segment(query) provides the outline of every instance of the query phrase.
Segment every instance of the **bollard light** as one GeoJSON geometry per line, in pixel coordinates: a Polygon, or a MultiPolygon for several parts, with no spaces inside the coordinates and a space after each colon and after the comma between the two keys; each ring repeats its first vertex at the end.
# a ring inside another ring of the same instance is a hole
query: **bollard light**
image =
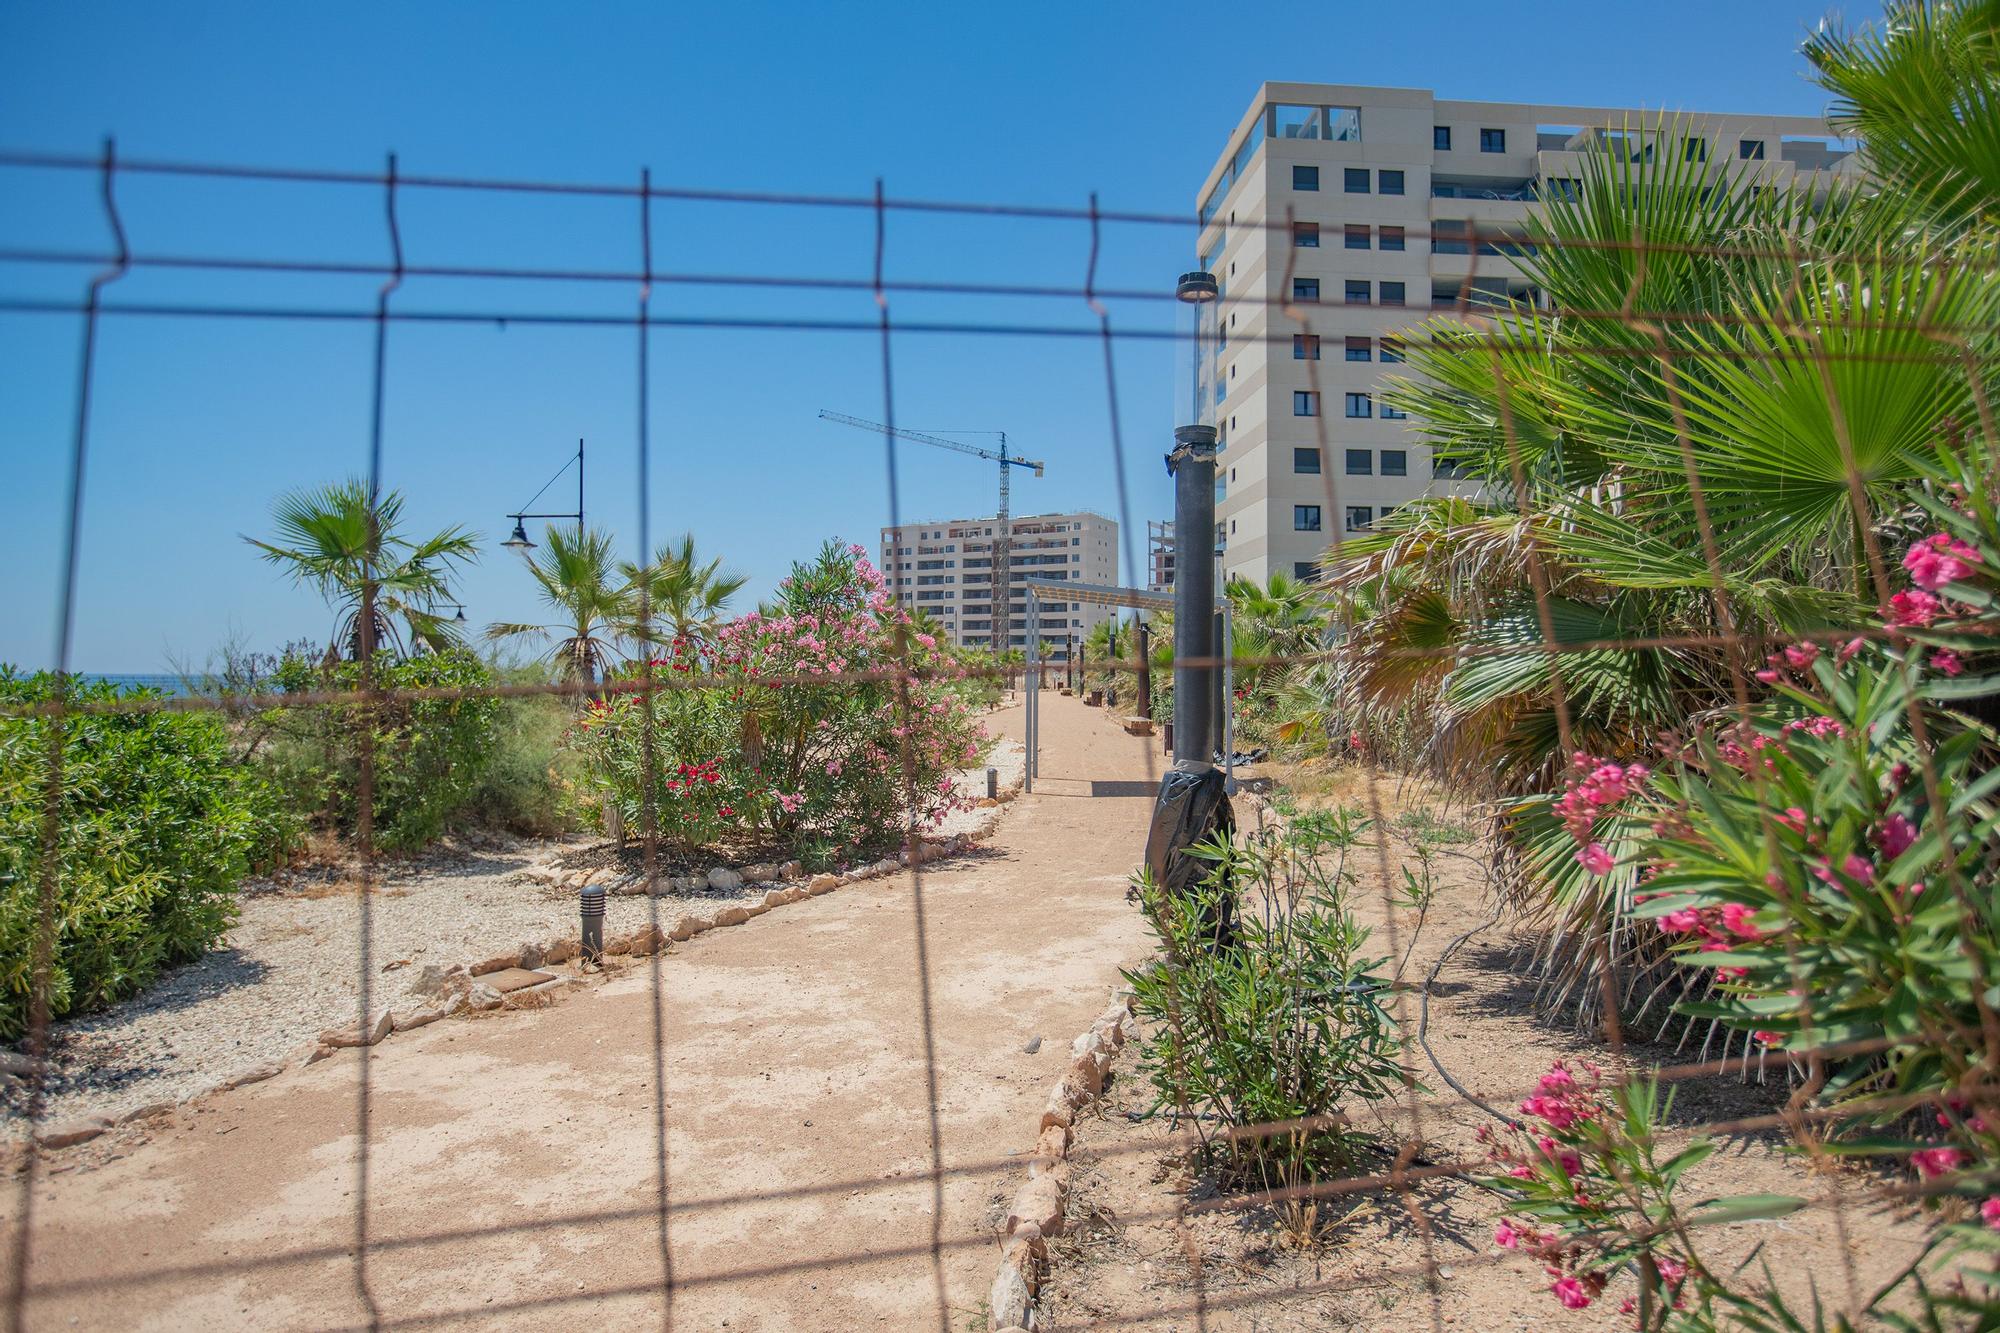
{"type": "Polygon", "coordinates": [[[997,768],[989,766],[986,770],[986,795],[988,799],[993,800],[997,799],[997,768]]]}
{"type": "Polygon", "coordinates": [[[580,955],[584,962],[595,964],[600,963],[603,955],[603,929],[606,910],[606,890],[602,884],[586,885],[580,892],[580,913],[581,925],[580,955]]]}

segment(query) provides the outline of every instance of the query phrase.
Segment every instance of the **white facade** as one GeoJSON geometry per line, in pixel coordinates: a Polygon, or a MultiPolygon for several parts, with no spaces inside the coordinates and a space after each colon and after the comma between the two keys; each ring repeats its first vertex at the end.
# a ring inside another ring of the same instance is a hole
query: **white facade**
{"type": "Polygon", "coordinates": [[[1475,246],[1452,235],[1516,231],[1540,196],[1582,176],[1582,154],[1600,145],[1680,153],[1722,166],[1725,181],[1787,184],[1805,172],[1822,179],[1858,172],[1858,158],[1816,119],[1691,113],[1663,121],[1658,111],[1441,101],[1426,90],[1269,82],[1262,87],[1198,192],[1200,265],[1219,280],[1222,346],[1217,358],[1218,530],[1226,573],[1264,581],[1273,570],[1304,575],[1341,532],[1354,532],[1414,497],[1459,483],[1436,474],[1417,427],[1383,413],[1379,381],[1401,364],[1397,334],[1466,300],[1471,306],[1503,297],[1540,299],[1500,238],[1475,246]],[[1303,317],[1289,320],[1280,307],[1288,301],[1303,317]]]}
{"type": "MultiPolygon", "coordinates": [[[[879,567],[902,606],[921,610],[937,621],[957,645],[990,648],[997,630],[993,595],[995,517],[910,523],[881,529],[879,567]]],[[[1012,517],[1009,561],[1012,586],[1011,647],[1026,650],[1029,612],[1025,581],[1028,577],[1114,587],[1118,582],[1118,523],[1101,514],[1082,512],[1012,517]]],[[[1062,657],[1068,635],[1080,644],[1097,624],[1114,616],[1116,607],[1056,600],[1045,595],[1040,606],[1040,638],[1056,646],[1056,657],[1062,657]]]]}

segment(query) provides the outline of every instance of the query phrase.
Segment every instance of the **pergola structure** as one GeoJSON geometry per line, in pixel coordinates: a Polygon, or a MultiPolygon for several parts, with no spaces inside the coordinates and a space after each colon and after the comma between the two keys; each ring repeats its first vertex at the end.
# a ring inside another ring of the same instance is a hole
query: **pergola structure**
{"type": "Polygon", "coordinates": [[[1127,607],[1141,610],[1172,611],[1174,604],[1173,595],[1136,588],[1075,583],[1039,577],[1023,579],[1028,592],[1026,724],[1027,740],[1023,789],[1031,793],[1038,770],[1039,716],[1039,696],[1041,688],[1040,630],[1043,599],[1127,607]]]}

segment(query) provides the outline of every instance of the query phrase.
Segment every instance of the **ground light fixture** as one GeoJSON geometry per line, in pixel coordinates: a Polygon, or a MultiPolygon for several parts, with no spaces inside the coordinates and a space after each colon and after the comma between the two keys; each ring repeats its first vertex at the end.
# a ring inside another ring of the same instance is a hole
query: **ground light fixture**
{"type": "Polygon", "coordinates": [[[579,438],[575,454],[532,496],[520,512],[506,514],[515,521],[512,534],[500,545],[525,553],[537,545],[525,532],[525,519],[532,518],[545,520],[562,519],[575,519],[580,533],[584,527],[584,479],[585,441],[579,438]],[[571,465],[575,466],[577,474],[578,509],[572,512],[526,512],[571,465]]]}

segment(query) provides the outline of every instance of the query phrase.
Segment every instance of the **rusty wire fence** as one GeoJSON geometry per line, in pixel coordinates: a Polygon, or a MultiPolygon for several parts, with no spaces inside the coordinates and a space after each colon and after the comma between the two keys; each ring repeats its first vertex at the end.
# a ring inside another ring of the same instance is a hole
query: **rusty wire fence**
{"type": "MultiPolygon", "coordinates": [[[[384,382],[394,363],[399,327],[512,324],[629,331],[636,410],[632,484],[640,495],[637,548],[652,550],[655,454],[649,393],[655,330],[729,329],[872,338],[879,347],[881,418],[893,428],[897,337],[1044,338],[1102,363],[1106,398],[1105,435],[1118,481],[1124,568],[1135,571],[1133,499],[1125,491],[1127,451],[1147,452],[1164,441],[1132,441],[1121,422],[1114,347],[1137,342],[1180,356],[1183,336],[1144,317],[1176,299],[1171,288],[1105,288],[1096,282],[1100,260],[1123,230],[1165,227],[1187,237],[1190,254],[1201,226],[1190,214],[899,199],[879,184],[870,195],[753,193],[663,187],[647,171],[624,183],[576,184],[401,173],[392,157],[379,173],[120,159],[108,145],[101,156],[0,153],[0,168],[90,174],[115,243],[111,250],[20,246],[0,250],[0,265],[90,271],[78,298],[50,299],[0,293],[0,312],[81,318],[73,432],[67,450],[55,667],[69,671],[86,508],[84,483],[99,378],[98,331],[107,320],[245,320],[360,326],[371,340],[367,483],[379,495],[394,423],[385,421],[384,382]],[[369,262],[153,252],[128,235],[118,210],[122,179],[227,181],[269,190],[307,183],[374,195],[382,209],[383,258],[369,262]],[[413,193],[590,197],[630,205],[634,262],[623,270],[420,262],[405,255],[398,202],[413,193]],[[653,210],[663,200],[785,211],[807,220],[827,212],[873,221],[869,277],[666,271],[655,267],[653,210]],[[1010,226],[1060,223],[1087,233],[1074,284],[912,281],[892,277],[888,219],[902,213],[992,219],[1010,226]],[[117,284],[145,268],[254,279],[265,274],[335,274],[380,280],[370,304],[272,304],[255,300],[119,300],[117,284]],[[416,279],[478,279],[532,292],[538,284],[593,284],[629,299],[624,315],[522,302],[507,308],[398,308],[403,284],[416,279]],[[847,292],[871,299],[873,313],[853,318],[709,315],[659,305],[659,292],[731,289],[847,292]],[[1038,304],[1063,311],[1045,319],[899,319],[895,302],[905,294],[1038,304]],[[1113,320],[1113,305],[1137,310],[1130,324],[1113,320]]],[[[757,1283],[846,1265],[901,1260],[931,1283],[935,1328],[950,1328],[965,1293],[947,1293],[947,1265],[956,1255],[993,1250],[991,1229],[949,1230],[947,1181],[985,1178],[1004,1188],[1025,1160],[1011,1152],[976,1161],[947,1161],[927,934],[925,868],[910,855],[908,900],[925,1076],[908,1098],[928,1124],[929,1237],[900,1246],[869,1245],[841,1260],[777,1260],[691,1274],[676,1264],[675,1239],[708,1215],[748,1199],[774,1203],[888,1187],[878,1179],[831,1181],[724,1197],[680,1197],[669,1175],[670,1094],[664,1049],[672,1024],[662,998],[663,949],[649,963],[652,1027],[652,1198],[624,1209],[549,1210],[525,1218],[423,1232],[384,1231],[374,1215],[381,1186],[372,1118],[379,1094],[369,1060],[354,1062],[352,1235],[345,1244],[293,1245],[280,1238],[260,1253],[179,1263],[168,1253],[147,1264],[106,1256],[102,1275],[83,1279],[36,1280],[36,1200],[48,1178],[34,1134],[25,1136],[12,1201],[6,1294],[9,1321],[15,1328],[35,1323],[37,1305],[99,1289],[141,1296],[168,1281],[268,1280],[286,1267],[340,1265],[351,1275],[353,1294],[370,1327],[553,1312],[587,1301],[628,1294],[658,1298],[658,1317],[674,1323],[676,1293],[757,1283]],[[470,1242],[615,1223],[649,1223],[657,1242],[656,1278],[640,1283],[405,1312],[377,1292],[375,1268],[385,1256],[421,1253],[447,1264],[453,1249],[470,1242]]],[[[1800,256],[1754,239],[1712,245],[1656,245],[1642,239],[1568,243],[1630,253],[1635,274],[1622,304],[1556,313],[1618,324],[1632,336],[1598,347],[1566,347],[1564,355],[1646,363],[1671,387],[1678,372],[1727,353],[1670,338],[1677,323],[1760,326],[1771,334],[1759,356],[1817,366],[1834,421],[1871,597],[1886,606],[1896,591],[1893,552],[1884,548],[1862,489],[1873,479],[1862,475],[1829,367],[1850,356],[1931,361],[1965,377],[1977,419],[1960,424],[1980,449],[2000,456],[2000,434],[1985,380],[1999,326],[1938,319],[1930,308],[1912,308],[1905,326],[1919,346],[1892,355],[1833,347],[1789,312],[1651,310],[1637,304],[1649,260],[1690,255],[1798,263],[1800,256]]],[[[1714,632],[1587,638],[1556,632],[1550,578],[1532,538],[1523,544],[1539,640],[1485,648],[1407,644],[1381,650],[1385,660],[1544,655],[1549,660],[1556,727],[1563,752],[1578,748],[1565,694],[1564,663],[1600,651],[1699,651],[1727,665],[1726,696],[1716,702],[1749,722],[1765,654],[1804,642],[1833,648],[1894,638],[1878,617],[1763,635],[1743,627],[1732,613],[1717,533],[1704,502],[1699,456],[1677,395],[1671,401],[1703,560],[1713,581],[1714,632]]],[[[1450,1095],[1420,1089],[1415,1018],[1406,989],[1393,996],[1411,1076],[1397,1112],[1402,1134],[1392,1168],[1292,1187],[1225,1194],[1175,1206],[1162,1217],[1386,1193],[1408,1208],[1423,1246],[1420,1263],[1283,1288],[1205,1291],[1180,1304],[1097,1318],[1090,1326],[1138,1326],[1170,1317],[1204,1324],[1233,1309],[1427,1276],[1432,1324],[1440,1320],[1437,1273],[1443,1258],[1425,1223],[1425,1186],[1490,1171],[1490,1161],[1428,1153],[1429,1129],[1450,1095]]],[[[36,712],[50,723],[27,1053],[38,1058],[51,1032],[49,981],[64,885],[57,871],[64,721],[81,710],[196,710],[224,706],[203,696],[78,703],[60,689],[36,712]]],[[[1831,1042],[1787,1050],[1798,1089],[1784,1105],[1744,1118],[1691,1127],[1717,1133],[1806,1129],[1809,1148],[1823,1154],[1829,1130],[1862,1115],[1937,1111],[1937,1098],[1890,1096],[1819,1106],[1810,1096],[1826,1079],[1827,1062],[1887,1049],[1885,1041],[1831,1042]]],[[[1223,307],[1262,318],[1262,332],[1229,335],[1272,348],[1338,346],[1349,329],[1379,330],[1352,312],[1298,300],[1292,280],[1301,251],[1289,242],[1297,219],[1231,225],[1232,233],[1262,227],[1284,247],[1263,291],[1228,289],[1223,307]]],[[[1451,317],[1404,333],[1411,347],[1439,337],[1458,348],[1486,348],[1503,399],[1499,430],[1510,461],[1511,493],[1498,496],[1524,517],[1539,503],[1506,394],[1522,349],[1516,339],[1499,335],[1474,283],[1487,252],[1477,227],[1456,305],[1429,312],[1451,317]]],[[[368,727],[359,728],[357,1010],[364,1025],[377,1006],[369,887],[379,864],[372,825],[375,757],[368,727]]],[[[1869,1209],[1940,1193],[1940,1186],[1885,1176],[1837,1172],[1813,1206],[1837,1213],[1843,1236],[1864,1225],[1869,1209]]],[[[378,689],[369,670],[373,588],[363,603],[363,687],[353,692],[273,694],[229,701],[232,707],[298,708],[341,703],[365,710],[395,699],[458,697],[463,691],[378,689]]],[[[736,677],[657,675],[643,653],[638,678],[608,685],[645,705],[666,691],[737,688],[736,677]]],[[[1603,970],[1603,1039],[1619,1068],[1648,1066],[1627,1060],[1614,955],[1603,970]]],[[[2000,1020],[1991,1011],[1987,977],[1973,989],[1981,1033],[1957,1035],[1983,1053],[1985,1076],[2000,1071],[2000,1020]]],[[[1343,513],[1338,444],[1324,414],[1314,417],[1326,513],[1343,513]]],[[[907,709],[913,678],[907,662],[859,675],[763,680],[771,688],[836,682],[888,682],[907,709]]],[[[648,884],[660,874],[650,729],[640,835],[648,884]]],[[[1661,1064],[1651,1068],[1665,1084],[1737,1075],[1744,1058],[1661,1064]]],[[[1403,951],[1385,842],[1376,868],[1392,956],[1403,951]]],[[[1341,664],[1343,649],[1236,659],[1237,667],[1341,664]]],[[[1930,800],[1940,801],[1925,722],[1913,696],[1909,718],[1930,800]]],[[[903,524],[894,438],[884,441],[889,525],[903,524]]],[[[1368,807],[1379,823],[1397,774],[1365,768],[1368,807]]],[[[1988,884],[1956,881],[1951,886],[1974,934],[1988,884]]],[[[1325,1127],[1321,1122],[1230,1127],[1228,1137],[1256,1139],[1325,1127]]],[[[1852,1302],[1858,1290],[1852,1245],[1841,1246],[1842,1272],[1831,1286],[1852,1302]]],[[[499,695],[579,692],[566,684],[507,685],[476,693],[499,695]]],[[[43,1116],[40,1073],[31,1079],[27,1109],[31,1129],[43,1116]]],[[[1308,391],[1320,396],[1322,371],[1317,356],[1300,358],[1308,391]]],[[[1506,1254],[1453,1255],[1459,1270],[1504,1261],[1506,1254]]],[[[1913,255],[1911,270],[1951,266],[1964,258],[1913,255]]],[[[1992,1106],[1991,1082],[1967,1083],[1973,1107],[1992,1106]]],[[[1810,1026],[1812,987],[1801,978],[1801,1010],[1810,1026]]],[[[660,925],[658,898],[650,893],[651,925],[660,925]]],[[[1504,1106],[1532,1094],[1525,1086],[1501,1100],[1504,1106]]],[[[1405,239],[1414,249],[1430,238],[1412,230],[1405,239]]]]}

